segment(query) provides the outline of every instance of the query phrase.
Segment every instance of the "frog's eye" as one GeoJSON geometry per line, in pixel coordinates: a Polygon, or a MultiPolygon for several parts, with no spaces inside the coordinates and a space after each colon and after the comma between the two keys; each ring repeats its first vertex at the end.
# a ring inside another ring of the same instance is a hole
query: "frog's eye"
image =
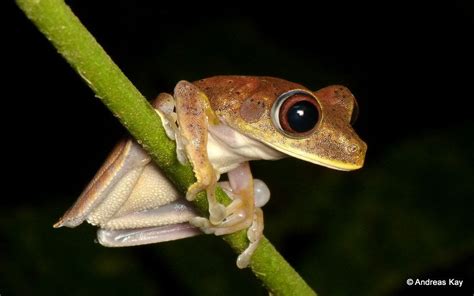
{"type": "Polygon", "coordinates": [[[313,131],[319,121],[320,115],[319,117],[320,110],[318,102],[312,93],[304,90],[292,90],[279,96],[272,107],[271,116],[274,124],[280,132],[293,137],[299,137],[307,135],[313,131]]]}

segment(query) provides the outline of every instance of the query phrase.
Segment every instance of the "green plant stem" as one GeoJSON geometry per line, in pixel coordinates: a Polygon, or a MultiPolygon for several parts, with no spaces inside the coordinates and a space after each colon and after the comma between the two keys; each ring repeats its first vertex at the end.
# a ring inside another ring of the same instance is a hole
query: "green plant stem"
{"type": "MultiPolygon", "coordinates": [[[[182,165],[177,161],[175,153],[175,143],[167,138],[158,116],[147,101],[114,63],[70,9],[62,0],[16,0],[17,4],[27,16],[48,39],[73,68],[86,82],[96,95],[113,113],[152,157],[181,191],[185,192],[189,185],[196,181],[191,167],[182,165]]],[[[276,250],[267,239],[263,238],[253,256],[250,267],[270,292],[276,295],[317,295],[276,250]]],[[[224,240],[239,254],[247,247],[246,230],[224,236],[224,240]]],[[[203,212],[207,212],[207,202],[204,194],[199,194],[195,206],[203,212]]],[[[221,189],[216,193],[221,202],[228,204],[230,200],[221,189]]]]}

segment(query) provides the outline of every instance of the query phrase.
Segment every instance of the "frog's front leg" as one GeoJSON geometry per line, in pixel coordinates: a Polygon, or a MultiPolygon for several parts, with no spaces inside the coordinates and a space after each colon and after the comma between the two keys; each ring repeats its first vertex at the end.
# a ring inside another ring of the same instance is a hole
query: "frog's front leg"
{"type": "Polygon", "coordinates": [[[263,212],[259,207],[255,207],[254,194],[254,184],[248,162],[241,163],[234,169],[228,172],[229,182],[233,200],[229,206],[225,207],[216,200],[215,191],[219,176],[209,159],[207,148],[209,125],[219,124],[217,117],[211,109],[207,96],[194,85],[186,81],[182,81],[177,84],[174,94],[176,105],[178,132],[175,136],[184,147],[187,158],[192,164],[197,181],[189,187],[186,196],[188,200],[193,200],[198,192],[206,190],[209,207],[209,219],[197,217],[191,219],[190,223],[201,228],[203,232],[218,235],[224,235],[248,228],[247,235],[250,243],[246,250],[240,254],[237,260],[238,267],[243,268],[249,264],[250,259],[262,236],[263,228],[263,212]]]}
{"type": "Polygon", "coordinates": [[[207,152],[208,123],[217,123],[217,118],[210,107],[209,102],[205,94],[192,84],[186,81],[180,81],[175,88],[174,93],[176,104],[177,121],[179,132],[176,136],[183,143],[187,156],[193,167],[193,170],[197,181],[189,187],[185,197],[191,202],[200,191],[206,190],[209,207],[209,220],[212,225],[219,225],[226,216],[226,208],[216,200],[215,192],[218,176],[209,160],[207,152]]]}

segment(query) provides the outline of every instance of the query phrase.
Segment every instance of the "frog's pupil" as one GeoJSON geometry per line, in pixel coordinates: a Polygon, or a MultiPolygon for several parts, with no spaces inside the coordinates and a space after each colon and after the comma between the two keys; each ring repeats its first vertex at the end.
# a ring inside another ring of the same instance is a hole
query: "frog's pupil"
{"type": "Polygon", "coordinates": [[[318,121],[319,117],[318,110],[316,106],[310,102],[306,101],[301,101],[296,103],[288,109],[287,116],[288,123],[291,128],[296,132],[306,132],[311,130],[315,126],[318,121]]]}

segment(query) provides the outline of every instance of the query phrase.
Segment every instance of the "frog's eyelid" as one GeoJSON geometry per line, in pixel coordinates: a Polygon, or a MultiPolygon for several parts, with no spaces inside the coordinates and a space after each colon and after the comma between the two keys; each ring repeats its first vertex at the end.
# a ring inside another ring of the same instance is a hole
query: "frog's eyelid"
{"type": "Polygon", "coordinates": [[[359,106],[357,102],[358,101],[354,99],[353,102],[353,107],[351,115],[350,124],[353,125],[357,120],[359,116],[359,106]]]}

